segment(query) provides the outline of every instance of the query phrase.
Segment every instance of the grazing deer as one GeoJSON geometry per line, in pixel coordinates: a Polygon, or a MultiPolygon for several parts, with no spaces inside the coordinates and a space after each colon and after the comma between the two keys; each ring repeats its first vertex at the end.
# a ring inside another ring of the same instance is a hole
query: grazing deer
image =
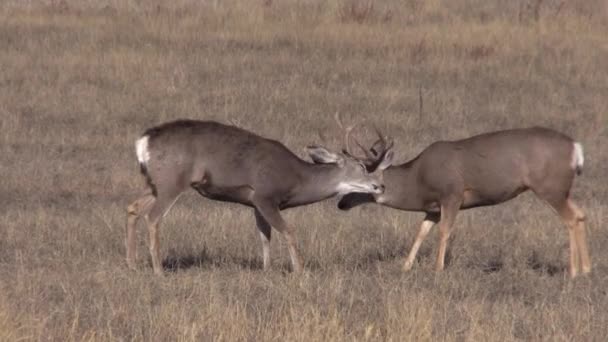
{"type": "MultiPolygon", "coordinates": [[[[159,223],[182,192],[191,187],[204,197],[215,200],[242,204],[253,208],[257,226],[262,240],[264,270],[270,266],[269,248],[272,227],[282,233],[287,242],[294,272],[302,271],[302,265],[296,246],[293,227],[285,222],[280,214],[280,210],[317,202],[334,196],[354,192],[381,194],[384,190],[380,172],[368,172],[364,164],[347,153],[333,153],[320,146],[307,146],[307,151],[314,163],[307,162],[299,158],[282,144],[236,127],[209,121],[179,120],[148,129],[136,142],[136,153],[142,174],[146,177],[147,188],[144,195],[129,205],[126,232],[127,265],[135,269],[136,250],[135,229],[138,218],[144,215],[148,226],[153,269],[156,274],[163,274],[159,254],[159,223]]],[[[391,165],[392,153],[385,153],[377,170],[381,170],[391,165]]],[[[346,129],[345,140],[353,127],[346,129]]]]}
{"type": "MultiPolygon", "coordinates": [[[[531,128],[506,130],[483,134],[456,141],[441,141],[433,143],[412,160],[400,165],[394,165],[383,170],[383,180],[387,190],[381,194],[370,194],[354,193],[344,196],[337,205],[340,209],[347,210],[360,204],[372,202],[401,210],[426,212],[426,216],[422,222],[411,250],[404,263],[404,271],[410,270],[420,246],[434,224],[439,223],[440,234],[436,270],[443,270],[447,243],[458,211],[462,209],[495,205],[509,200],[529,189],[553,208],[569,228],[570,246],[570,276],[575,277],[579,270],[579,260],[584,274],[592,270],[586,241],[585,214],[571,199],[570,193],[575,175],[581,173],[584,161],[582,145],[564,134],[545,128],[535,127],[531,128]]],[[[369,150],[356,143],[365,153],[365,157],[359,157],[371,170],[376,167],[385,150],[392,148],[392,140],[383,136],[376,130],[379,138],[369,150]]]]}

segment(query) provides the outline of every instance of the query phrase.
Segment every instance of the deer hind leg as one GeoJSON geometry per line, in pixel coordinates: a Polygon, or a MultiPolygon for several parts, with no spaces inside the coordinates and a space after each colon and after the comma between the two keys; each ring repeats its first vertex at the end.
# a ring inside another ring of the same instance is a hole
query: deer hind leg
{"type": "Polygon", "coordinates": [[[263,269],[267,271],[270,267],[270,250],[271,230],[271,226],[257,209],[255,209],[256,225],[259,232],[263,247],[263,269]]]}
{"type": "Polygon", "coordinates": [[[584,212],[569,198],[568,203],[572,209],[576,212],[576,240],[578,248],[582,271],[585,275],[586,274],[591,272],[591,261],[588,248],[586,234],[586,228],[585,224],[586,220],[586,216],[584,212]]]}
{"type": "Polygon", "coordinates": [[[417,235],[414,243],[407,257],[403,266],[403,271],[409,271],[412,267],[418,251],[422,242],[428,234],[430,230],[439,220],[439,215],[435,214],[427,214],[421,224],[417,235]]]}
{"type": "Polygon", "coordinates": [[[591,272],[591,263],[587,245],[585,223],[586,217],[583,211],[568,197],[566,200],[560,203],[560,205],[554,206],[557,211],[569,229],[570,245],[570,275],[573,279],[578,273],[579,267],[584,274],[591,272]]]}
{"type": "Polygon", "coordinates": [[[436,270],[441,272],[444,268],[445,258],[448,240],[450,236],[452,227],[462,202],[462,199],[456,198],[451,198],[441,203],[441,217],[439,223],[440,234],[439,241],[439,245],[436,263],[436,270]]]}
{"type": "Polygon", "coordinates": [[[577,277],[579,270],[579,263],[582,263],[582,273],[588,273],[591,269],[591,264],[586,241],[585,220],[586,218],[584,213],[569,197],[569,187],[558,190],[550,189],[536,189],[535,193],[552,207],[562,219],[568,228],[569,234],[569,271],[571,278],[577,277]]]}
{"type": "Polygon", "coordinates": [[[159,191],[158,195],[146,217],[149,234],[149,238],[150,242],[149,246],[154,272],[156,275],[163,275],[163,270],[160,258],[159,245],[159,226],[162,219],[168,212],[176,201],[181,191],[176,189],[171,191],[163,192],[159,191]]]}
{"type": "Polygon", "coordinates": [[[288,226],[280,214],[279,208],[270,201],[262,199],[258,199],[254,198],[252,202],[263,217],[270,225],[282,233],[286,240],[289,249],[293,270],[296,273],[300,273],[303,268],[300,256],[298,250],[295,238],[294,230],[292,227],[288,226]]]}
{"type": "Polygon", "coordinates": [[[126,259],[128,267],[132,269],[136,269],[136,261],[137,257],[136,246],[136,226],[138,221],[142,214],[145,215],[150,209],[155,200],[151,190],[147,190],[143,195],[133,202],[127,207],[127,214],[126,237],[125,241],[126,251],[126,259]]]}

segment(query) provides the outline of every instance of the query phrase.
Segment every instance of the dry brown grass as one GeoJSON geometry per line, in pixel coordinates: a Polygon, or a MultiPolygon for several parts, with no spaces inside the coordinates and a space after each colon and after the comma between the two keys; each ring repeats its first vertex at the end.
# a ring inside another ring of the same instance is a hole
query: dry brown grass
{"type": "Polygon", "coordinates": [[[102,1],[9,1],[0,6],[0,327],[0,340],[198,340],[452,340],[604,340],[608,333],[608,235],[608,188],[606,180],[608,133],[608,13],[599,0],[583,2],[535,1],[387,1],[383,2],[331,1],[102,1]],[[124,261],[125,206],[141,187],[132,142],[148,126],[179,117],[232,120],[263,135],[279,139],[295,151],[325,135],[335,148],[339,142],[331,115],[339,110],[347,118],[374,121],[396,138],[398,161],[404,161],[433,140],[459,138],[490,130],[533,125],[552,126],[581,140],[586,148],[586,172],[576,181],[574,197],[586,208],[594,270],[589,277],[567,280],[567,232],[549,209],[529,194],[498,207],[466,211],[459,215],[445,273],[432,272],[436,243],[436,231],[422,245],[419,261],[409,274],[399,272],[403,257],[413,240],[421,215],[372,206],[339,213],[334,200],[285,212],[289,222],[298,223],[297,232],[307,271],[301,277],[288,274],[288,251],[277,233],[272,244],[273,271],[261,272],[261,247],[250,208],[209,202],[193,194],[184,195],[164,221],[161,240],[169,276],[156,278],[150,267],[143,226],[139,231],[140,271],[127,271],[124,261]]]}

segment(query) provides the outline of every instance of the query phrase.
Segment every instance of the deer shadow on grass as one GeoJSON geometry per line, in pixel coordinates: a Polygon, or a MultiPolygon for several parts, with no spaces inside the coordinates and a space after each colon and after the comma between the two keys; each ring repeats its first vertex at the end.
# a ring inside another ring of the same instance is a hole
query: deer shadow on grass
{"type": "MultiPolygon", "coordinates": [[[[228,268],[236,266],[241,269],[255,271],[264,271],[263,266],[263,262],[261,258],[249,258],[232,256],[226,253],[211,254],[207,249],[204,249],[195,254],[189,254],[185,255],[177,253],[169,252],[169,254],[162,262],[163,269],[167,272],[174,273],[187,270],[193,268],[207,269],[216,268],[228,268]]],[[[283,263],[274,263],[270,266],[270,270],[278,271],[284,274],[292,273],[291,263],[287,261],[283,263]]],[[[318,265],[310,264],[306,264],[308,270],[319,268],[318,265]]]]}
{"type": "MultiPolygon", "coordinates": [[[[354,260],[344,261],[346,260],[341,259],[335,263],[344,263],[344,268],[350,270],[363,270],[371,268],[375,268],[382,263],[392,263],[402,265],[407,257],[409,250],[406,246],[404,246],[394,250],[371,250],[363,253],[354,260]]],[[[428,247],[429,248],[422,248],[417,255],[415,261],[418,265],[430,262],[434,263],[436,259],[436,254],[432,248],[428,247]]],[[[448,246],[445,257],[445,265],[448,266],[452,263],[452,257],[451,248],[448,246]]]]}
{"type": "MultiPolygon", "coordinates": [[[[535,251],[526,259],[526,267],[540,274],[545,274],[551,276],[559,275],[566,272],[566,267],[563,265],[556,264],[542,259],[535,251]]],[[[502,254],[498,253],[499,254],[491,256],[480,262],[472,262],[467,265],[471,268],[478,269],[487,274],[495,273],[501,271],[505,266],[502,254]]]]}
{"type": "Polygon", "coordinates": [[[468,264],[469,268],[477,269],[486,274],[490,274],[495,273],[500,271],[505,267],[504,262],[500,256],[494,256],[496,257],[491,257],[486,260],[479,262],[472,262],[468,264]]]}
{"type": "Polygon", "coordinates": [[[197,253],[193,254],[181,255],[177,253],[170,253],[162,262],[163,269],[168,272],[176,272],[186,270],[193,268],[200,268],[204,269],[232,265],[236,265],[242,269],[257,270],[263,270],[263,264],[261,260],[256,259],[242,258],[225,255],[215,255],[210,253],[206,248],[197,253]]]}
{"type": "Polygon", "coordinates": [[[542,259],[536,252],[532,252],[532,253],[528,258],[526,263],[529,268],[541,274],[546,274],[550,276],[553,276],[565,273],[566,271],[566,266],[550,262],[542,259]]]}

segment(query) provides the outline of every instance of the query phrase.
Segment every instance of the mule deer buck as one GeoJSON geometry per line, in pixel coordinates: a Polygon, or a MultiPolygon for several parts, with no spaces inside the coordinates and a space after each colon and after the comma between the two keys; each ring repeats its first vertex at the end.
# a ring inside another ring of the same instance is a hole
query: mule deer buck
{"type": "MultiPolygon", "coordinates": [[[[585,215],[569,196],[575,175],[581,173],[584,160],[582,145],[563,134],[546,128],[535,127],[531,128],[506,130],[477,135],[463,140],[435,142],[425,149],[415,158],[401,165],[394,165],[383,170],[383,178],[386,189],[383,194],[370,194],[354,193],[344,196],[337,206],[344,211],[364,203],[373,202],[396,209],[425,212],[426,216],[422,222],[414,243],[403,267],[404,271],[410,270],[420,246],[434,224],[438,223],[440,231],[436,270],[443,270],[447,243],[458,211],[462,209],[495,205],[509,200],[530,189],[541,199],[552,207],[569,228],[570,248],[570,274],[572,278],[578,274],[580,261],[583,273],[591,272],[591,263],[586,242],[585,215]]],[[[358,158],[372,169],[379,163],[378,157],[393,146],[393,141],[376,130],[379,138],[368,150],[355,140],[357,144],[366,154],[358,158]]]]}
{"type": "MultiPolygon", "coordinates": [[[[148,129],[136,142],[136,152],[141,171],[146,179],[147,187],[142,196],[129,205],[126,232],[127,265],[135,269],[136,250],[135,229],[138,220],[143,214],[147,222],[153,268],[156,274],[163,274],[159,253],[159,222],[172,206],[180,194],[189,188],[193,188],[204,197],[215,200],[242,204],[253,208],[263,247],[263,268],[268,269],[270,264],[269,247],[272,227],[282,233],[288,245],[293,269],[296,273],[303,269],[296,245],[293,227],[283,220],[280,210],[317,202],[334,196],[354,192],[380,194],[384,191],[380,172],[368,172],[364,164],[347,153],[335,153],[318,146],[308,146],[307,151],[314,163],[309,163],[299,158],[279,142],[261,137],[243,129],[211,121],[179,120],[148,129]]],[[[391,165],[392,153],[386,153],[377,170],[381,170],[391,165]]],[[[346,141],[352,127],[346,129],[346,141]]]]}

